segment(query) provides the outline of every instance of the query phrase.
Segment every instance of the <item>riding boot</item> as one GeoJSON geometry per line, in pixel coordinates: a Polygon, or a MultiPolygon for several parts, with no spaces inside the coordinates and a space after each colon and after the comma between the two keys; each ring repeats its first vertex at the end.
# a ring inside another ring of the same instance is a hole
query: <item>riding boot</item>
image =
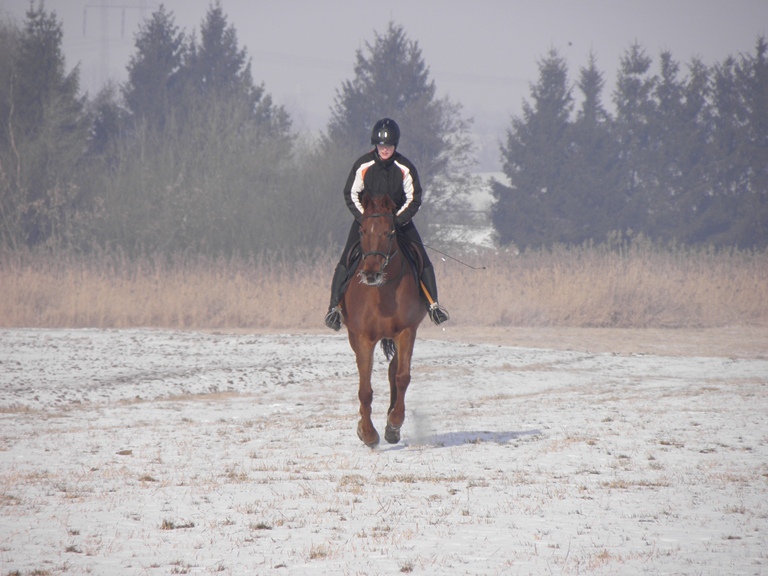
{"type": "Polygon", "coordinates": [[[438,325],[450,319],[448,312],[439,305],[437,298],[437,290],[435,274],[432,265],[423,269],[421,279],[422,283],[428,303],[428,313],[430,318],[434,324],[438,325]]]}
{"type": "Polygon", "coordinates": [[[341,264],[338,264],[334,272],[331,287],[331,298],[328,312],[325,317],[325,322],[326,326],[336,331],[340,330],[342,323],[342,317],[341,310],[339,303],[343,294],[343,287],[347,277],[347,268],[341,264]]]}

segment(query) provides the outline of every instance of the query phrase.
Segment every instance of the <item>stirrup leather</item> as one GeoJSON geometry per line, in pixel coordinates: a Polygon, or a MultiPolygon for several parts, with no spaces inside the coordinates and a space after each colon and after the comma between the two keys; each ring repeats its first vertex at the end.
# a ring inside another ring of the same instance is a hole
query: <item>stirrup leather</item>
{"type": "Polygon", "coordinates": [[[337,306],[330,308],[328,312],[325,317],[325,323],[327,327],[332,329],[336,331],[340,330],[342,323],[342,318],[341,309],[339,305],[335,305],[337,306]]]}

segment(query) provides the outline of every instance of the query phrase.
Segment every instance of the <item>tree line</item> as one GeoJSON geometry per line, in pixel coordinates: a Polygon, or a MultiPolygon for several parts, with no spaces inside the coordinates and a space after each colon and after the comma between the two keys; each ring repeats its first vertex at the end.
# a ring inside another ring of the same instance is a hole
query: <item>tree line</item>
{"type": "MultiPolygon", "coordinates": [[[[294,134],[290,116],[254,78],[253,64],[218,2],[210,6],[197,32],[180,31],[172,13],[161,6],[138,29],[125,83],[106,85],[94,96],[80,94],[79,68],[67,69],[62,49],[63,29],[55,13],[31,2],[23,23],[0,21],[0,248],[40,247],[142,254],[252,254],[280,248],[300,255],[344,241],[350,217],[340,196],[352,160],[366,149],[372,123],[383,116],[396,118],[403,131],[400,147],[418,166],[428,199],[418,218],[434,227],[453,218],[476,185],[471,125],[460,104],[438,96],[417,42],[408,39],[402,27],[392,22],[356,53],[353,76],[338,88],[326,129],[318,137],[294,134]]],[[[492,220],[500,243],[524,246],[581,242],[631,230],[656,238],[724,245],[765,246],[766,146],[765,42],[761,38],[755,55],[732,58],[710,69],[697,62],[683,81],[671,56],[663,56],[663,74],[650,76],[648,59],[637,46],[626,54],[615,96],[617,114],[609,115],[601,104],[602,76],[592,61],[578,79],[584,102],[576,113],[564,62],[555,51],[540,62],[540,76],[521,118],[514,118],[500,155],[509,183],[495,182],[492,220]]]]}
{"type": "Polygon", "coordinates": [[[173,13],[160,6],[139,28],[123,85],[109,84],[93,97],[79,94],[79,68],[67,71],[62,50],[62,24],[41,2],[30,4],[23,27],[7,21],[0,24],[0,247],[64,247],[84,251],[118,249],[129,255],[162,252],[218,255],[251,254],[278,249],[304,253],[345,241],[350,219],[341,190],[353,160],[369,146],[371,125],[383,115],[397,118],[405,134],[401,142],[420,164],[422,180],[431,193],[433,212],[450,203],[452,192],[467,175],[472,153],[467,121],[457,113],[459,106],[446,98],[439,98],[418,46],[394,22],[357,53],[353,79],[340,86],[326,132],[314,138],[293,133],[290,115],[254,80],[251,61],[218,2],[210,6],[198,30],[188,34],[177,27],[173,13]]]}
{"type": "Polygon", "coordinates": [[[728,58],[710,68],[698,59],[692,60],[684,72],[668,50],[661,53],[657,71],[652,71],[652,60],[636,42],[622,56],[612,99],[615,112],[609,113],[603,103],[604,80],[593,56],[580,71],[574,87],[570,84],[565,59],[554,49],[539,61],[539,76],[524,107],[522,116],[513,120],[502,148],[503,170],[509,182],[493,182],[494,203],[491,218],[501,243],[522,246],[548,246],[555,243],[574,244],[640,235],[660,242],[764,249],[768,244],[768,44],[762,36],[756,42],[754,53],[728,58]]]}

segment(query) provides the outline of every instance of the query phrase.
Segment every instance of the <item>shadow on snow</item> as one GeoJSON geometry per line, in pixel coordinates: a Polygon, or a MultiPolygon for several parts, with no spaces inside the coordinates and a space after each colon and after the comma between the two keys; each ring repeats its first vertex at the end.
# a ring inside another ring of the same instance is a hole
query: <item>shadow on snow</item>
{"type": "Polygon", "coordinates": [[[389,447],[381,446],[379,447],[391,450],[399,450],[411,446],[418,446],[440,448],[453,447],[468,444],[475,444],[487,442],[491,442],[499,444],[505,444],[513,440],[528,437],[534,437],[542,435],[542,431],[538,429],[531,430],[498,432],[486,431],[458,431],[429,435],[422,437],[411,437],[404,443],[389,447]]]}

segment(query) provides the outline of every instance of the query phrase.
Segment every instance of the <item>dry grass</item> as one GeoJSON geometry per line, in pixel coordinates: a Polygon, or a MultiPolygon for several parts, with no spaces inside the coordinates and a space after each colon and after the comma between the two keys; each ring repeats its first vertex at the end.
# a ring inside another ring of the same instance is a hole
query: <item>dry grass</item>
{"type": "MultiPolygon", "coordinates": [[[[486,265],[486,270],[472,270],[450,260],[434,259],[441,291],[441,302],[450,310],[454,326],[681,327],[768,326],[768,253],[662,250],[643,244],[629,249],[612,251],[598,247],[560,248],[552,251],[521,254],[491,253],[471,256],[475,265],[486,265]]],[[[107,255],[89,259],[73,256],[7,253],[0,255],[0,327],[94,327],[109,328],[144,327],[202,329],[302,329],[322,327],[335,255],[330,254],[299,258],[215,259],[198,257],[190,259],[146,258],[134,260],[107,255]]]]}
{"type": "Polygon", "coordinates": [[[488,269],[482,272],[473,272],[450,266],[442,278],[449,283],[453,293],[464,295],[470,300],[475,293],[473,312],[479,325],[610,327],[713,327],[728,325],[765,325],[768,320],[768,253],[722,253],[680,250],[662,251],[646,245],[625,251],[611,251],[600,248],[573,248],[508,257],[501,265],[491,257],[486,260],[488,269]]]}
{"type": "Polygon", "coordinates": [[[81,327],[121,328],[141,326],[171,328],[279,328],[307,326],[320,308],[320,285],[326,283],[326,277],[319,281],[321,266],[308,264],[304,261],[289,262],[263,259],[252,261],[201,258],[181,261],[145,258],[137,261],[108,257],[93,259],[31,255],[2,257],[0,287],[5,296],[0,304],[0,325],[8,327],[81,327]]]}

